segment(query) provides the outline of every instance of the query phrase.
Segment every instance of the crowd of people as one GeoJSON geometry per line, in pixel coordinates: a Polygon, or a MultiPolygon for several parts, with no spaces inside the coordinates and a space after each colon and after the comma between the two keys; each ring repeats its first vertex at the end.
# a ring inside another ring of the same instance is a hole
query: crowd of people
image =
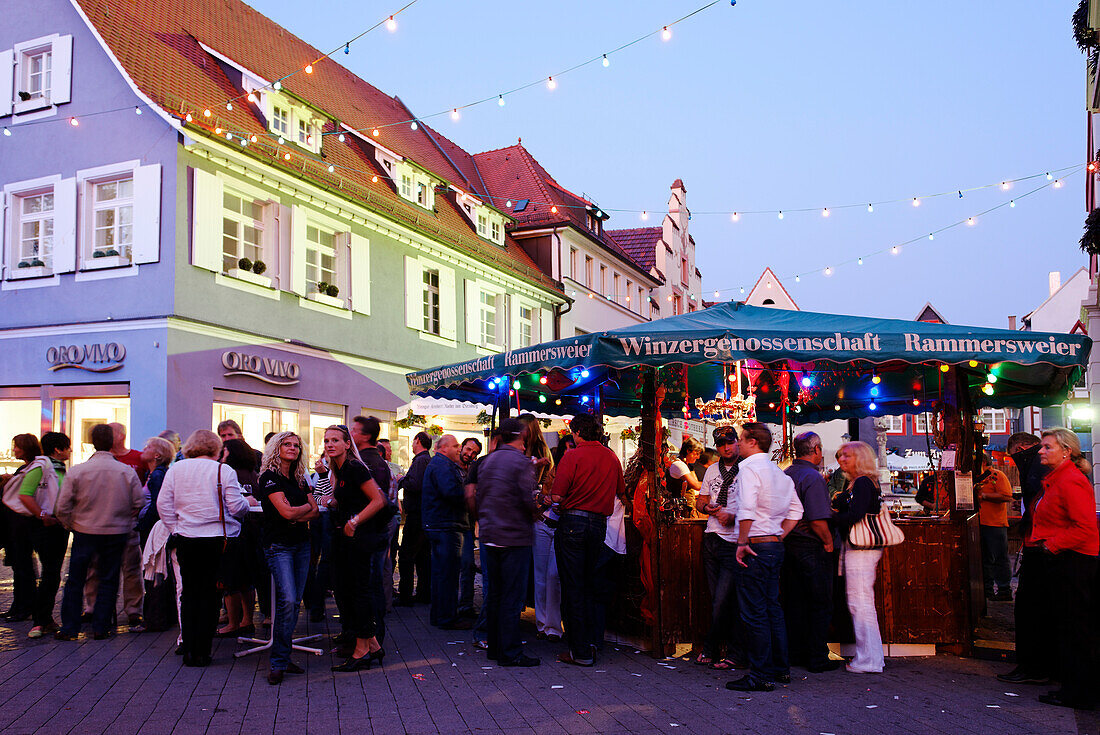
{"type": "MultiPolygon", "coordinates": [[[[171,430],[148,439],[141,451],[127,449],[124,426],[100,423],[89,432],[94,454],[70,468],[71,441],[59,432],[16,435],[12,452],[22,464],[4,484],[4,545],[15,588],[7,621],[34,620],[28,636],[75,640],[88,622],[95,640],[115,634],[120,586],[129,630],[166,630],[179,621],[178,651],[185,666],[208,666],[215,637],[250,638],[257,604],[271,627],[270,684],[303,670],[291,659],[293,636],[303,602],[313,621],[323,620],[330,589],[339,613],[335,672],[367,670],[385,659],[386,615],[391,606],[429,605],[429,624],[444,630],[463,630],[502,667],[533,667],[542,662],[524,650],[519,621],[531,595],[538,638],[562,643],[558,663],[592,667],[604,645],[606,615],[626,549],[626,512],[632,491],[596,417],[582,413],[571,420],[570,433],[551,450],[534,415],[503,419],[486,440],[416,434],[407,472],[395,464],[377,418],[360,416],[324,431],[323,455],[310,468],[302,438],[290,430],[267,435],[262,452],[249,447],[233,420],[181,439],[171,430]],[[53,613],[70,534],[72,542],[58,625],[53,613]],[[482,605],[476,608],[473,588],[480,558],[482,605]]],[[[712,599],[712,624],[694,661],[718,670],[745,670],[727,689],[765,692],[790,681],[792,664],[820,674],[843,667],[857,675],[882,672],[885,664],[873,591],[882,549],[852,546],[849,530],[883,508],[875,453],[865,442],[846,442],[835,452],[843,481],[825,483],[822,438],[810,431],[793,438],[794,460],[784,471],[771,459],[772,431],[761,423],[715,429],[713,451],[689,437],[667,467],[666,491],[694,496],[694,509],[707,517],[701,554],[712,599]],[[856,645],[847,663],[829,651],[834,579],[842,574],[856,645]]],[[[1089,708],[1097,696],[1092,664],[1096,636],[1092,597],[1100,551],[1089,470],[1072,431],[1052,428],[1039,437],[1015,434],[1008,445],[1023,482],[1024,548],[1016,600],[1018,668],[1000,678],[1013,683],[1062,683],[1043,702],[1089,708]]],[[[1003,474],[993,471],[979,481],[983,545],[999,553],[986,554],[987,592],[994,598],[1011,593],[1001,560],[1007,553],[1003,474]]]]}

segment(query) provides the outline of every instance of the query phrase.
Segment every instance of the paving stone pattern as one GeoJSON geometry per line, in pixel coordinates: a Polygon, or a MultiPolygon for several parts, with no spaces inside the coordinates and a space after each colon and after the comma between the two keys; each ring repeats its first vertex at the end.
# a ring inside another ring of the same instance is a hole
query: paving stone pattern
{"type": "MultiPolygon", "coordinates": [[[[1034,699],[1044,688],[1003,685],[992,677],[1005,665],[952,657],[890,660],[883,675],[855,675],[840,671],[816,676],[795,668],[792,683],[769,693],[737,694],[723,688],[731,673],[715,672],[683,659],[660,661],[632,648],[610,647],[590,670],[554,663],[559,646],[530,639],[527,651],[542,658],[542,666],[531,669],[500,668],[472,644],[468,633],[439,631],[428,625],[426,605],[390,612],[384,667],[353,674],[332,674],[333,656],[294,655],[307,673],[288,676],[280,687],[268,686],[266,653],[234,660],[235,640],[217,640],[211,668],[184,668],[174,652],[176,632],[135,634],[122,629],[112,640],[68,643],[25,638],[30,623],[0,624],[0,733],[97,733],[150,735],[355,733],[528,733],[541,735],[603,733],[809,733],[813,735],[899,735],[907,733],[1100,734],[1100,717],[1042,705],[1034,699]]],[[[333,620],[320,625],[301,622],[298,633],[336,633],[333,620]]],[[[10,601],[10,580],[0,582],[0,605],[10,601]]]]}

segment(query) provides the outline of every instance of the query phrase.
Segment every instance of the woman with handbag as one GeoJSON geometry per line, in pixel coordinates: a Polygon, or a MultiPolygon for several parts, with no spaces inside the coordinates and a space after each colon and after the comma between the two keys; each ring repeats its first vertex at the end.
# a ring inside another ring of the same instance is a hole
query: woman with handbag
{"type": "Polygon", "coordinates": [[[845,666],[851,673],[881,673],[884,667],[884,657],[874,597],[874,584],[878,563],[883,553],[882,548],[856,548],[850,541],[851,530],[867,518],[878,514],[881,507],[881,496],[877,478],[878,470],[876,455],[868,444],[857,441],[843,444],[839,451],[838,460],[840,468],[849,479],[844,490],[834,498],[835,522],[844,542],[842,556],[847,603],[852,620],[856,644],[856,656],[845,666]]]}
{"type": "Polygon", "coordinates": [[[1061,688],[1038,697],[1044,703],[1079,709],[1093,709],[1097,702],[1096,660],[1097,628],[1094,599],[1100,542],[1092,483],[1087,474],[1091,468],[1088,461],[1082,457],[1078,436],[1065,427],[1043,430],[1039,455],[1041,464],[1051,470],[1042,481],[1043,493],[1034,505],[1031,534],[1026,542],[1041,549],[1050,597],[1045,605],[1046,621],[1051,630],[1061,688]]]}
{"type": "Polygon", "coordinates": [[[217,461],[223,444],[216,434],[207,430],[197,430],[190,435],[182,447],[185,459],[172,465],[166,474],[157,501],[157,509],[163,523],[172,534],[182,579],[181,610],[182,655],[184,666],[204,667],[210,665],[212,643],[217,627],[221,596],[217,581],[221,557],[229,539],[240,534],[239,518],[249,511],[249,504],[242,494],[235,471],[217,461]]]}
{"type": "Polygon", "coordinates": [[[302,441],[295,432],[280,432],[266,444],[261,464],[261,473],[255,491],[263,510],[262,538],[265,558],[275,581],[276,601],[268,682],[274,686],[282,682],[285,672],[302,673],[302,669],[291,661],[292,639],[303,597],[310,560],[310,536],[308,522],[318,517],[318,507],[305,480],[305,462],[302,456],[302,441]]]}
{"type": "Polygon", "coordinates": [[[373,600],[381,599],[381,576],[370,573],[372,555],[386,548],[388,541],[388,522],[394,510],[360,458],[346,426],[334,425],[327,428],[324,435],[324,450],[329,462],[329,476],[334,500],[330,510],[335,535],[333,539],[334,593],[341,613],[343,630],[355,637],[354,647],[345,661],[332,667],[336,672],[353,672],[370,668],[374,660],[381,664],[385,652],[375,637],[377,616],[385,611],[374,609],[373,600]]]}
{"type": "Polygon", "coordinates": [[[13,601],[9,610],[3,613],[0,617],[9,622],[21,622],[32,616],[37,580],[33,558],[33,545],[31,539],[31,530],[34,519],[19,498],[25,477],[36,465],[36,459],[43,454],[38,437],[32,434],[25,433],[14,436],[12,442],[12,456],[22,464],[4,485],[3,504],[0,508],[6,533],[6,557],[12,569],[13,585],[13,601]]]}

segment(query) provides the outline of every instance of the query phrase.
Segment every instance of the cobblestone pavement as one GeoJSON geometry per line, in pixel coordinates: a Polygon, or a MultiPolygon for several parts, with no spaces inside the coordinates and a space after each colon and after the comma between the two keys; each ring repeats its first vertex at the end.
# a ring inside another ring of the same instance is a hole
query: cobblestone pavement
{"type": "MultiPolygon", "coordinates": [[[[723,689],[731,674],[711,671],[683,659],[657,660],[632,648],[610,647],[590,670],[553,663],[557,646],[532,640],[527,649],[542,658],[542,666],[531,669],[499,668],[469,642],[469,634],[439,631],[428,625],[426,606],[397,609],[388,615],[385,667],[355,674],[331,674],[332,657],[294,653],[306,675],[288,677],[280,687],[268,686],[266,653],[234,660],[235,640],[217,640],[214,665],[205,669],[183,668],[174,653],[175,633],[120,633],[110,640],[67,643],[25,638],[30,622],[0,626],[0,733],[220,734],[239,733],[538,733],[800,733],[844,735],[919,733],[970,733],[1023,734],[1100,733],[1100,717],[1042,705],[1035,700],[1042,688],[1003,685],[992,678],[1004,665],[947,656],[890,660],[883,675],[854,675],[841,671],[816,676],[795,668],[792,683],[770,693],[738,694],[723,689]]],[[[298,634],[335,632],[329,624],[301,623],[298,634]]],[[[4,586],[0,586],[0,604],[9,598],[4,586]]]]}

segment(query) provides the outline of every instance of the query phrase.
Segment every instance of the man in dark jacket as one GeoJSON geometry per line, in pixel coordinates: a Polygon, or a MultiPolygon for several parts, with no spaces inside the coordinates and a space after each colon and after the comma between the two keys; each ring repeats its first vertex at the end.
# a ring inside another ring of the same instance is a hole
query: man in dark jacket
{"type": "Polygon", "coordinates": [[[460,447],[456,437],[445,433],[437,441],[434,454],[424,473],[421,502],[423,526],[431,547],[431,561],[432,567],[430,624],[446,630],[469,630],[473,623],[468,619],[460,619],[458,615],[458,584],[463,534],[470,527],[466,508],[462,468],[459,463],[460,447]]]}
{"type": "Polygon", "coordinates": [[[535,493],[537,489],[533,464],[524,454],[524,425],[516,419],[509,418],[501,422],[498,450],[486,457],[479,467],[476,494],[477,515],[482,543],[484,572],[487,581],[488,597],[484,604],[488,611],[488,658],[496,660],[502,666],[530,667],[539,665],[540,659],[524,654],[519,629],[520,616],[523,610],[534,541],[535,493]]]}
{"type": "MultiPolygon", "coordinates": [[[[381,423],[375,416],[359,416],[353,418],[349,427],[349,433],[361,458],[379,487],[386,502],[390,504],[391,471],[378,443],[381,429],[381,423]]],[[[370,584],[375,612],[377,631],[376,636],[381,645],[385,634],[384,617],[392,598],[392,559],[390,555],[390,547],[388,542],[384,549],[370,556],[370,574],[380,581],[370,584]]],[[[395,511],[387,526],[387,539],[395,532],[401,520],[395,511]]]]}
{"type": "Polygon", "coordinates": [[[397,606],[410,606],[417,602],[425,603],[430,602],[430,550],[422,525],[421,503],[423,478],[430,459],[429,450],[432,441],[426,432],[419,432],[412,441],[413,459],[408,471],[399,483],[399,491],[402,497],[402,507],[405,515],[398,560],[399,577],[397,606]],[[414,598],[414,571],[416,584],[416,593],[414,598]]]}

